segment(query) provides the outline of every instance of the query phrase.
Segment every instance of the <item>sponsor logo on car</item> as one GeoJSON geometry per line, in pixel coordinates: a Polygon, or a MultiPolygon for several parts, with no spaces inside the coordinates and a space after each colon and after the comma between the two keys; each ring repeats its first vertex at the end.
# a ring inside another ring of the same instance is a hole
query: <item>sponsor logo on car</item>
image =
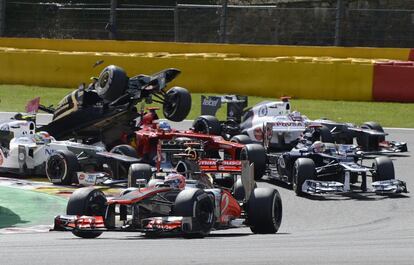
{"type": "Polygon", "coordinates": [[[219,103],[219,99],[213,100],[215,99],[209,99],[205,98],[202,103],[202,105],[207,106],[216,107],[218,104],[219,103]]]}

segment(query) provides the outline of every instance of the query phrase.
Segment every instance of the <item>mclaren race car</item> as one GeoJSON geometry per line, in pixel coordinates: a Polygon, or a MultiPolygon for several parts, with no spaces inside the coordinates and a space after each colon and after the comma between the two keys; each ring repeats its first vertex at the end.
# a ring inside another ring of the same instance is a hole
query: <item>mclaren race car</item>
{"type": "Polygon", "coordinates": [[[38,132],[34,131],[36,127],[34,122],[29,120],[11,120],[6,122],[0,123],[0,172],[16,174],[28,176],[39,175],[46,175],[51,182],[55,184],[63,184],[68,185],[74,183],[78,183],[82,185],[88,185],[101,184],[105,182],[112,183],[113,178],[125,178],[126,180],[129,164],[138,162],[134,150],[128,146],[121,145],[116,147],[110,152],[106,152],[105,148],[68,141],[56,141],[49,133],[42,131],[38,132]],[[127,154],[131,156],[123,155],[127,154]]]}
{"type": "Polygon", "coordinates": [[[40,131],[46,131],[59,140],[64,140],[73,138],[88,143],[103,142],[108,149],[118,145],[122,133],[132,133],[136,127],[134,121],[139,115],[135,105],[140,102],[148,103],[155,102],[162,104],[165,118],[174,121],[182,121],[188,114],[191,107],[191,96],[186,89],[179,87],[174,87],[166,91],[167,84],[177,77],[180,71],[176,69],[167,69],[152,75],[139,75],[129,78],[123,69],[117,66],[110,65],[101,72],[100,76],[87,86],[83,84],[77,89],[63,98],[56,108],[39,105],[39,100],[34,100],[29,108],[32,112],[38,109],[54,114],[52,122],[39,128],[40,131]]]}
{"type": "Polygon", "coordinates": [[[243,161],[245,166],[241,177],[237,183],[241,183],[241,187],[233,192],[227,189],[213,186],[209,186],[199,180],[187,179],[181,174],[173,173],[151,185],[140,188],[129,188],[116,197],[108,199],[101,191],[93,188],[84,188],[76,190],[70,198],[67,207],[67,214],[55,217],[54,230],[69,230],[76,236],[84,238],[94,238],[99,236],[105,231],[118,231],[141,232],[148,236],[155,236],[174,235],[188,237],[203,237],[208,235],[211,230],[226,229],[247,226],[255,233],[271,234],[277,232],[281,223],[282,215],[282,205],[280,196],[277,190],[270,188],[255,188],[252,172],[248,161],[243,161]]]}

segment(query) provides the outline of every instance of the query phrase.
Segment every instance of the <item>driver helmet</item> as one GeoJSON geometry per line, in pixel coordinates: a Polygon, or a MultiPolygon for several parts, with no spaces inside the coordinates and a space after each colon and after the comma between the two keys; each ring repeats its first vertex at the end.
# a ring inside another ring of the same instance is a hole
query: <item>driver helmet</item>
{"type": "Polygon", "coordinates": [[[184,189],[186,185],[185,178],[183,175],[176,173],[172,173],[165,177],[164,184],[166,184],[170,186],[171,188],[184,189]]]}
{"type": "Polygon", "coordinates": [[[159,128],[164,131],[171,131],[171,127],[169,123],[166,121],[160,121],[159,124],[159,128]]]}
{"type": "Polygon", "coordinates": [[[320,141],[316,141],[312,144],[311,149],[316,153],[321,153],[325,152],[325,150],[326,148],[324,143],[320,141]]]}
{"type": "Polygon", "coordinates": [[[36,133],[35,138],[36,136],[36,140],[47,144],[47,143],[51,143],[52,139],[52,138],[49,133],[44,131],[39,131],[41,132],[36,133]]]}

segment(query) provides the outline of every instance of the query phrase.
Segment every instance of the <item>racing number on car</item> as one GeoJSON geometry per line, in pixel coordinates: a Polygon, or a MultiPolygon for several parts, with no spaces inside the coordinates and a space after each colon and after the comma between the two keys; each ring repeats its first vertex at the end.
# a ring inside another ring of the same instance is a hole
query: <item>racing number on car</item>
{"type": "Polygon", "coordinates": [[[222,196],[221,205],[221,216],[224,217],[224,215],[228,207],[229,203],[229,198],[227,194],[225,192],[222,196]]]}

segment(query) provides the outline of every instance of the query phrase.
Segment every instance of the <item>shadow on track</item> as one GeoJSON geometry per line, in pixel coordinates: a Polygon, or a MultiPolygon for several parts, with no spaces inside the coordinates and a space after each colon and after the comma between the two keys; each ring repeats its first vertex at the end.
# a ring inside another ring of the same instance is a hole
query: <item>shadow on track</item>
{"type": "Polygon", "coordinates": [[[7,208],[3,207],[0,206],[0,229],[3,228],[11,227],[16,225],[19,224],[30,223],[27,221],[21,220],[20,216],[15,213],[11,210],[7,208]]]}

